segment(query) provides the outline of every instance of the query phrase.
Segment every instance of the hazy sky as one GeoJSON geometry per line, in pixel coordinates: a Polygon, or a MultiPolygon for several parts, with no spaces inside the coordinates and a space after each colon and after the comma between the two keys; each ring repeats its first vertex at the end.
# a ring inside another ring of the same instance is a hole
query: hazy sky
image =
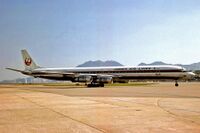
{"type": "Polygon", "coordinates": [[[42,66],[59,67],[75,66],[89,60],[115,60],[125,65],[136,65],[142,62],[149,63],[155,61],[163,61],[169,63],[177,63],[188,64],[200,61],[200,0],[10,0],[0,0],[0,80],[7,79],[13,79],[23,75],[3,69],[9,66],[14,68],[23,69],[22,61],[21,57],[20,50],[25,48],[29,51],[38,64],[42,66]]]}

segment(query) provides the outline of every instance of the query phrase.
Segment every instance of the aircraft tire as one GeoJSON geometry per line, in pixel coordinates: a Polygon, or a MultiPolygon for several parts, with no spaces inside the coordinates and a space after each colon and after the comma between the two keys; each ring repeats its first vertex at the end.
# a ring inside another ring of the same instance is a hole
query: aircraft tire
{"type": "Polygon", "coordinates": [[[104,86],[103,82],[101,85],[100,83],[100,87],[104,87],[104,86]]]}
{"type": "Polygon", "coordinates": [[[180,85],[177,83],[174,85],[177,87],[180,85]]]}

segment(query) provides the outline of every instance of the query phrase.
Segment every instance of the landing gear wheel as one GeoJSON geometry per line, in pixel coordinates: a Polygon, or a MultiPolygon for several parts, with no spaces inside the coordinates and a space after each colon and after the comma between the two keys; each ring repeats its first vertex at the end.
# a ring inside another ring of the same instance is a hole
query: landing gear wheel
{"type": "Polygon", "coordinates": [[[100,87],[104,87],[104,86],[103,82],[101,85],[100,83],[100,87]]]}
{"type": "Polygon", "coordinates": [[[175,86],[178,87],[179,85],[177,79],[175,82],[175,86]]]}
{"type": "Polygon", "coordinates": [[[87,87],[92,87],[92,84],[88,84],[87,87]]]}
{"type": "Polygon", "coordinates": [[[102,83],[98,84],[100,83],[96,84],[98,83],[94,84],[96,83],[91,83],[93,84],[88,84],[87,87],[104,87],[104,84],[102,83]]]}

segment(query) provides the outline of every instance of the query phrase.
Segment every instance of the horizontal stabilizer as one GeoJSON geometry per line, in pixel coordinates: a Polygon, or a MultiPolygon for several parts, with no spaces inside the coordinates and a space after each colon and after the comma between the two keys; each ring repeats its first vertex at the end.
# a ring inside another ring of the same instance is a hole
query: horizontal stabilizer
{"type": "Polygon", "coordinates": [[[21,70],[10,68],[6,68],[6,69],[18,72],[23,72],[25,71],[21,70]]]}

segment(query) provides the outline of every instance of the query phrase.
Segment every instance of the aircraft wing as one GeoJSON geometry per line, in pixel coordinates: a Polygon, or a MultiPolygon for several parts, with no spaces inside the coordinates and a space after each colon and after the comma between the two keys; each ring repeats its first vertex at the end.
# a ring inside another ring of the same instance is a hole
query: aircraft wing
{"type": "Polygon", "coordinates": [[[67,72],[69,73],[61,72],[57,72],[53,71],[55,72],[49,71],[42,71],[38,72],[34,72],[32,73],[35,77],[43,75],[41,76],[49,76],[64,77],[70,77],[75,78],[81,76],[90,76],[94,78],[106,77],[110,77],[115,78],[120,76],[115,75],[105,74],[95,74],[87,73],[89,74],[83,73],[79,73],[67,72]]]}
{"type": "Polygon", "coordinates": [[[31,73],[35,76],[41,76],[41,75],[45,76],[43,75],[48,76],[49,75],[50,76],[54,75],[61,76],[74,77],[76,76],[76,73],[69,73],[59,72],[45,71],[41,71],[39,72],[33,72],[31,73]]]}
{"type": "Polygon", "coordinates": [[[65,77],[71,77],[73,78],[81,76],[90,76],[94,78],[105,77],[110,77],[115,78],[120,76],[115,75],[105,74],[95,74],[87,73],[89,74],[84,73],[80,73],[66,72],[68,73],[64,72],[48,71],[39,71],[35,72],[37,71],[27,72],[25,71],[12,68],[6,68],[6,69],[18,72],[25,73],[29,73],[29,75],[36,77],[45,76],[49,77],[48,76],[65,77]]]}
{"type": "Polygon", "coordinates": [[[72,77],[84,76],[99,77],[120,77],[116,75],[114,76],[115,75],[101,74],[93,74],[79,73],[72,73],[74,72],[70,73],[58,72],[48,72],[44,71],[44,73],[42,70],[41,72],[37,73],[39,72],[35,73],[33,72],[34,75],[38,75],[42,74],[43,76],[44,74],[51,75],[55,75],[53,74],[58,75],[60,75],[72,77]]]}

